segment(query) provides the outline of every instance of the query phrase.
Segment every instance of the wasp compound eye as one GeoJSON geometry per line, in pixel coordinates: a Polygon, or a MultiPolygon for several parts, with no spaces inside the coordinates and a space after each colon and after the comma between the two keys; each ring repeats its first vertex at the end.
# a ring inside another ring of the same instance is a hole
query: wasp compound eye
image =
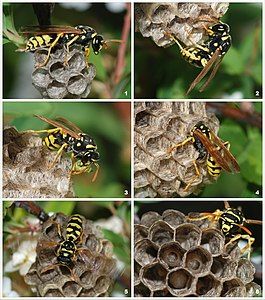
{"type": "Polygon", "coordinates": [[[96,35],[93,40],[92,42],[92,46],[93,50],[96,55],[99,54],[99,53],[101,50],[103,46],[103,42],[104,40],[102,36],[100,35],[96,35]]]}
{"type": "Polygon", "coordinates": [[[98,161],[100,157],[100,156],[98,152],[92,152],[91,155],[91,159],[94,161],[98,161]]]}

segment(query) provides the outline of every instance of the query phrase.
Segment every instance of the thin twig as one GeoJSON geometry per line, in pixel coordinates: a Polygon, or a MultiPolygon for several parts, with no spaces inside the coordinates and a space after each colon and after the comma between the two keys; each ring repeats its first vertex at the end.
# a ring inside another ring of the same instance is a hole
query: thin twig
{"type": "Polygon", "coordinates": [[[130,31],[131,15],[131,5],[132,4],[128,3],[126,4],[127,8],[127,12],[124,18],[124,22],[122,32],[122,42],[119,47],[118,52],[116,68],[115,68],[113,80],[114,84],[118,84],[120,82],[123,72],[125,64],[125,58],[127,43],[129,36],[130,31]]]}

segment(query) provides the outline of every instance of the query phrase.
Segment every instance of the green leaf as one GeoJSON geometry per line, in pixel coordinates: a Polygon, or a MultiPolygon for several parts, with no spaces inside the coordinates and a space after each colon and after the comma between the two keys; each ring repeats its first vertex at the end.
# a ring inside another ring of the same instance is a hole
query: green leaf
{"type": "Polygon", "coordinates": [[[166,99],[174,99],[183,98],[187,97],[185,95],[186,92],[185,89],[183,82],[184,81],[180,79],[176,79],[172,86],[164,86],[159,89],[158,92],[157,98],[166,99]]]}
{"type": "Polygon", "coordinates": [[[257,128],[249,127],[247,130],[248,139],[248,143],[246,145],[239,158],[241,169],[241,173],[242,175],[247,181],[255,184],[260,185],[262,184],[262,143],[261,134],[259,130],[257,128]]]}
{"type": "Polygon", "coordinates": [[[63,213],[66,215],[71,215],[73,211],[76,204],[76,202],[72,201],[62,201],[58,200],[60,201],[46,201],[43,206],[44,209],[47,213],[52,212],[56,213],[59,212],[63,213]]]}
{"type": "Polygon", "coordinates": [[[4,113],[7,114],[17,116],[32,116],[32,118],[34,114],[45,114],[51,111],[52,109],[52,103],[46,102],[5,102],[3,107],[4,109],[4,113]]]}
{"type": "Polygon", "coordinates": [[[105,229],[103,229],[104,237],[112,243],[114,247],[113,248],[114,252],[120,260],[126,262],[127,264],[130,259],[130,254],[129,241],[127,240],[119,234],[113,232],[113,231],[105,229]]]}
{"type": "Polygon", "coordinates": [[[225,119],[221,124],[218,135],[222,140],[231,142],[230,143],[232,153],[236,156],[242,153],[247,142],[247,137],[243,129],[240,125],[233,121],[225,119]]]}
{"type": "Polygon", "coordinates": [[[244,73],[244,68],[245,64],[243,59],[241,57],[241,52],[234,48],[236,47],[231,47],[225,56],[222,62],[223,67],[224,67],[227,74],[232,75],[242,75],[243,71],[244,73]]]}

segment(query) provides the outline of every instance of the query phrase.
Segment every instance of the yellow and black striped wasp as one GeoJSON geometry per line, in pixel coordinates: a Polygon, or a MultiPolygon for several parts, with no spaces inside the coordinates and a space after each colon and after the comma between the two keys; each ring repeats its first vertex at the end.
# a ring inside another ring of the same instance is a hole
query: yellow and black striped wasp
{"type": "Polygon", "coordinates": [[[210,222],[218,226],[224,236],[226,240],[226,247],[239,240],[242,239],[247,241],[247,245],[241,249],[241,254],[244,255],[247,251],[249,260],[250,258],[251,247],[255,240],[256,239],[252,236],[252,232],[245,226],[248,224],[253,224],[262,225],[262,221],[258,220],[246,219],[240,209],[231,208],[228,201],[224,201],[225,210],[220,210],[218,209],[212,213],[208,212],[203,212],[197,217],[193,217],[189,216],[188,219],[192,221],[198,221],[206,219],[209,219],[210,222]]]}
{"type": "Polygon", "coordinates": [[[187,96],[201,81],[209,72],[212,68],[210,75],[206,81],[199,90],[202,93],[216,74],[219,68],[223,58],[230,48],[232,43],[232,39],[230,33],[230,29],[229,25],[221,22],[218,23],[205,29],[209,37],[208,41],[205,41],[204,45],[208,50],[210,58],[205,65],[202,70],[191,84],[189,88],[186,93],[187,96]]]}
{"type": "Polygon", "coordinates": [[[35,115],[39,119],[53,126],[55,128],[50,129],[35,131],[28,131],[28,132],[40,134],[44,133],[48,134],[43,138],[43,145],[47,147],[48,149],[57,151],[57,154],[53,162],[50,167],[51,169],[64,151],[66,153],[71,153],[72,166],[71,173],[74,175],[92,171],[92,167],[93,165],[97,168],[93,177],[92,182],[96,179],[98,173],[99,167],[98,162],[99,158],[99,154],[97,150],[97,146],[93,138],[86,133],[82,133],[81,129],[71,122],[61,117],[57,118],[56,120],[52,120],[43,116],[35,115]]]}
{"type": "Polygon", "coordinates": [[[92,27],[83,25],[79,25],[75,27],[68,26],[52,25],[47,26],[28,26],[23,28],[21,32],[25,36],[29,37],[26,43],[25,48],[16,50],[22,52],[34,52],[40,49],[48,49],[47,57],[46,57],[45,61],[38,66],[39,67],[45,66],[48,62],[50,57],[51,52],[53,48],[60,44],[65,46],[68,52],[71,45],[80,45],[82,49],[86,54],[87,58],[89,54],[91,45],[93,52],[97,55],[101,51],[103,47],[107,47],[107,43],[112,42],[122,42],[119,40],[104,40],[103,36],[98,34],[92,27]]]}
{"type": "Polygon", "coordinates": [[[83,226],[83,221],[80,215],[76,214],[71,216],[67,224],[65,238],[63,238],[62,234],[58,225],[58,229],[59,235],[62,240],[57,251],[57,259],[59,263],[66,265],[70,265],[76,258],[77,245],[82,242],[83,226]]]}
{"type": "Polygon", "coordinates": [[[203,69],[191,84],[186,94],[186,95],[190,93],[194,88],[209,72],[212,68],[212,71],[209,77],[199,91],[202,92],[208,85],[215,75],[225,54],[227,53],[231,45],[232,41],[230,34],[230,26],[220,21],[219,22],[205,29],[208,36],[207,40],[200,45],[197,44],[192,46],[183,47],[173,35],[167,34],[170,38],[174,40],[179,47],[182,57],[191,64],[195,66],[203,69]]]}
{"type": "Polygon", "coordinates": [[[186,144],[191,143],[193,144],[195,148],[199,153],[197,160],[194,160],[193,163],[196,173],[195,177],[191,181],[185,188],[184,190],[188,189],[200,174],[200,172],[196,161],[200,162],[206,160],[206,164],[208,173],[212,178],[217,178],[220,174],[222,170],[231,173],[236,173],[240,171],[240,168],[235,158],[229,150],[230,148],[230,142],[224,142],[218,137],[202,122],[198,122],[193,128],[190,133],[188,137],[183,141],[175,145],[168,149],[168,153],[172,153],[176,149],[186,145],[186,144]]]}

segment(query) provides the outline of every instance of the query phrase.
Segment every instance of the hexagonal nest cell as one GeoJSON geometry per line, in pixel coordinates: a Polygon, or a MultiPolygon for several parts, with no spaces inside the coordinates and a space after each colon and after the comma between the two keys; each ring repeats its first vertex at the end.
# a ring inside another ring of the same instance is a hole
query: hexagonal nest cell
{"type": "Polygon", "coordinates": [[[144,214],[141,219],[139,224],[135,225],[135,229],[137,233],[137,241],[134,248],[135,266],[135,297],[241,297],[253,297],[261,294],[261,287],[253,281],[254,277],[255,269],[252,263],[247,259],[241,257],[240,250],[236,242],[232,250],[225,246],[225,238],[222,232],[217,228],[212,228],[213,224],[210,224],[206,219],[201,221],[200,227],[191,223],[191,218],[178,211],[170,209],[165,211],[161,216],[156,212],[151,211],[144,214]],[[173,223],[169,216],[177,215],[178,221],[173,223]],[[142,237],[139,233],[139,227],[143,233],[142,237]]]}
{"type": "Polygon", "coordinates": [[[135,122],[134,129],[135,138],[134,155],[134,175],[135,197],[140,198],[168,197],[187,196],[191,194],[198,194],[206,184],[210,184],[213,180],[207,171],[206,158],[198,160],[199,153],[191,143],[185,145],[174,150],[170,154],[169,149],[173,146],[185,140],[195,125],[201,121],[207,126],[216,134],[219,128],[219,121],[214,115],[206,111],[205,103],[199,102],[194,103],[190,102],[135,102],[134,118],[135,122]],[[196,175],[194,164],[195,159],[201,175],[196,175]]]}
{"type": "Polygon", "coordinates": [[[221,17],[225,14],[229,7],[229,3],[210,2],[196,3],[174,3],[135,3],[135,29],[141,33],[143,37],[150,37],[159,47],[166,47],[175,43],[169,35],[172,34],[185,45],[189,46],[203,43],[206,38],[207,40],[207,33],[206,28],[218,22],[221,17]]]}
{"type": "Polygon", "coordinates": [[[67,224],[70,218],[61,213],[59,213],[49,218],[43,225],[41,234],[39,236],[36,250],[37,254],[36,260],[31,267],[25,277],[25,281],[32,289],[38,297],[87,297],[108,296],[115,280],[116,268],[116,261],[113,257],[112,244],[104,238],[101,229],[92,222],[82,217],[83,221],[83,234],[80,242],[77,246],[75,257],[70,265],[61,265],[57,259],[57,252],[62,241],[59,233],[59,229],[63,237],[65,237],[67,224]]]}
{"type": "Polygon", "coordinates": [[[71,159],[63,155],[53,168],[49,169],[49,166],[53,161],[56,155],[56,151],[51,151],[42,145],[42,139],[39,137],[31,133],[19,132],[13,127],[5,127],[3,134],[3,197],[8,198],[59,198],[74,197],[72,182],[70,174],[71,166],[71,159]]]}
{"type": "Polygon", "coordinates": [[[88,64],[84,51],[78,46],[75,45],[70,47],[69,53],[66,48],[62,46],[58,46],[51,54],[47,63],[44,67],[42,64],[46,58],[48,49],[38,50],[34,53],[35,63],[35,67],[32,76],[32,82],[35,88],[39,91],[43,98],[58,99],[66,98],[73,99],[87,98],[91,90],[91,85],[93,80],[96,75],[96,70],[94,64],[88,64]]]}

